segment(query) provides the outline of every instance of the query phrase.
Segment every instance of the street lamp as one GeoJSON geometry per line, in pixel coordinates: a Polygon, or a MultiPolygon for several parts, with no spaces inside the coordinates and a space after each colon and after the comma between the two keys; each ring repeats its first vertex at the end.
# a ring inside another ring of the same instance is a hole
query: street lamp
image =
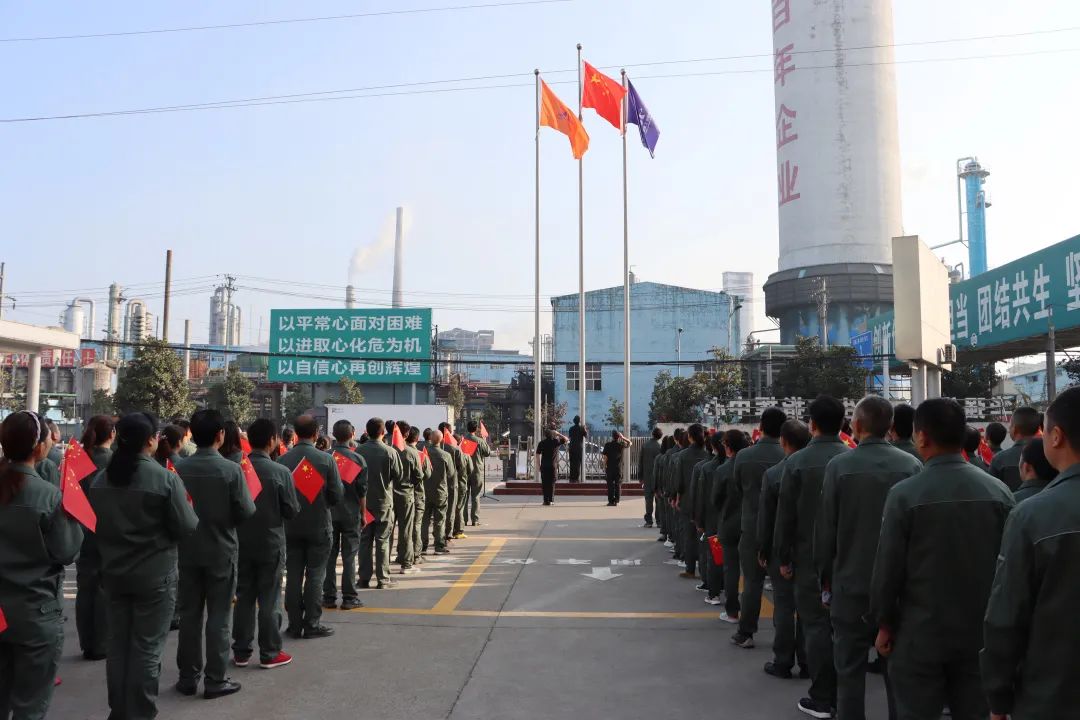
{"type": "Polygon", "coordinates": [[[737,352],[733,352],[731,342],[732,336],[731,327],[734,314],[742,308],[742,304],[740,299],[737,296],[732,304],[728,314],[727,329],[727,348],[729,353],[733,356],[737,355],[737,352]]]}
{"type": "Polygon", "coordinates": [[[677,330],[676,346],[677,364],[677,376],[682,377],[681,356],[681,336],[684,330],[681,326],[677,330]]]}

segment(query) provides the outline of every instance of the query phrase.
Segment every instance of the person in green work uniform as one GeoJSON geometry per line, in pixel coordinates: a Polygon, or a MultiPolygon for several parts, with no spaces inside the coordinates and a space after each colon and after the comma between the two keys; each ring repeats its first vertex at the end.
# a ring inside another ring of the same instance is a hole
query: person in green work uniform
{"type": "MultiPolygon", "coordinates": [[[[723,433],[722,442],[727,461],[718,468],[712,490],[711,502],[718,514],[717,533],[723,552],[723,585],[725,593],[725,609],[718,618],[722,621],[733,624],[739,623],[741,610],[739,594],[740,562],[738,548],[741,531],[741,498],[738,493],[734,473],[738,455],[750,444],[744,432],[737,429],[731,429],[723,433]]],[[[743,647],[753,647],[752,638],[743,638],[736,633],[732,642],[738,637],[743,647]]]]}
{"type": "Polygon", "coordinates": [[[833,630],[834,662],[837,679],[837,716],[846,720],[865,720],[865,680],[868,667],[868,657],[877,629],[867,623],[865,618],[870,609],[869,592],[880,528],[880,520],[888,492],[896,483],[921,471],[922,463],[885,440],[892,422],[893,410],[890,401],[878,396],[867,396],[856,406],[852,423],[854,437],[859,443],[853,451],[836,456],[826,467],[814,545],[814,561],[820,577],[824,597],[831,593],[829,606],[833,630]]]}
{"type": "MultiPolygon", "coordinates": [[[[175,473],[175,468],[180,459],[179,450],[182,446],[186,431],[178,425],[170,424],[163,428],[158,434],[157,447],[154,454],[154,459],[163,467],[175,473]]],[[[173,618],[170,624],[170,631],[178,630],[179,626],[181,610],[176,593],[176,583],[173,587],[173,618]]]]}
{"type": "Polygon", "coordinates": [[[328,609],[337,609],[337,560],[340,555],[342,564],[341,583],[341,610],[351,610],[362,607],[357,588],[357,564],[360,542],[360,529],[366,500],[367,484],[366,461],[353,448],[356,430],[350,421],[343,419],[335,422],[332,432],[335,441],[331,449],[331,456],[336,453],[361,467],[361,471],[351,483],[343,483],[343,500],[331,507],[331,542],[323,585],[323,606],[328,609]]]}
{"type": "Polygon", "coordinates": [[[433,540],[435,554],[446,554],[445,519],[447,508],[447,488],[450,483],[456,483],[456,469],[452,457],[442,449],[442,434],[433,430],[428,436],[427,447],[431,470],[424,482],[425,488],[425,503],[421,531],[422,540],[420,552],[427,553],[429,546],[429,540],[433,540]]]}
{"type": "Polygon", "coordinates": [[[678,459],[687,448],[689,444],[687,431],[683,428],[677,428],[674,435],[675,445],[667,455],[662,482],[663,492],[667,500],[670,512],[672,529],[674,533],[673,547],[674,551],[673,557],[681,562],[685,568],[684,546],[687,532],[683,518],[677,507],[678,483],[678,459]]]}
{"type": "Polygon", "coordinates": [[[422,552],[423,540],[422,528],[424,515],[426,508],[426,490],[425,485],[432,472],[431,460],[427,451],[428,446],[427,438],[431,431],[425,430],[422,441],[419,429],[414,427],[406,438],[406,443],[415,447],[421,459],[422,473],[422,481],[414,485],[415,509],[413,515],[412,541],[411,545],[413,553],[412,561],[414,566],[425,563],[422,552]]]}
{"type": "Polygon", "coordinates": [[[712,605],[720,604],[718,596],[722,586],[721,567],[714,563],[709,545],[709,537],[717,534],[718,513],[711,500],[716,469],[727,459],[721,441],[721,434],[715,433],[707,438],[706,444],[711,453],[710,457],[695,466],[691,485],[692,507],[692,520],[697,527],[700,539],[698,545],[699,569],[703,582],[696,588],[706,592],[705,603],[712,605]]]}
{"type": "MultiPolygon", "coordinates": [[[[451,455],[454,460],[457,473],[457,482],[450,490],[450,498],[448,498],[447,539],[462,539],[466,537],[463,531],[463,512],[465,497],[470,469],[469,459],[456,444],[443,441],[443,449],[451,455]]],[[[448,435],[452,438],[452,428],[448,422],[439,424],[439,429],[444,435],[444,440],[448,435]]]]}
{"type": "Polygon", "coordinates": [[[1047,487],[1057,476],[1057,471],[1050,463],[1046,456],[1043,438],[1035,438],[1025,445],[1021,454],[1020,473],[1022,484],[1014,493],[1014,500],[1019,503],[1037,494],[1047,487]]]}
{"type": "Polygon", "coordinates": [[[176,417],[170,423],[184,429],[184,436],[183,441],[177,454],[182,458],[191,456],[197,451],[197,447],[192,440],[191,425],[188,419],[181,417],[176,417]]]}
{"type": "Polygon", "coordinates": [[[698,532],[691,519],[692,503],[689,493],[693,470],[698,463],[708,459],[710,454],[705,448],[705,431],[702,425],[694,423],[688,429],[689,446],[674,459],[675,468],[672,474],[673,480],[674,496],[681,524],[685,567],[680,577],[687,579],[697,579],[698,532]]]}
{"type": "Polygon", "coordinates": [[[106,669],[108,699],[112,717],[134,720],[150,720],[156,716],[160,674],[166,638],[173,618],[176,593],[178,544],[194,532],[199,522],[179,476],[158,464],[153,458],[158,446],[157,419],[149,414],[135,412],[122,417],[116,425],[117,435],[110,463],[92,482],[87,496],[97,517],[96,532],[110,614],[110,640],[106,669]]]}
{"type": "MultiPolygon", "coordinates": [[[[100,573],[100,558],[95,534],[87,531],[83,538],[83,543],[76,562],[76,626],[84,659],[94,661],[105,659],[108,645],[108,608],[100,573]]],[[[91,418],[86,425],[80,442],[99,471],[107,465],[112,453],[111,446],[115,438],[115,428],[112,416],[100,415],[91,418]]],[[[86,492],[96,474],[92,473],[79,482],[86,492]]]]}
{"type": "Polygon", "coordinates": [[[59,465],[47,456],[37,463],[35,470],[40,477],[55,487],[61,488],[60,478],[59,465]]]}
{"type": "Polygon", "coordinates": [[[655,498],[656,487],[655,478],[655,463],[661,453],[661,441],[664,433],[657,427],[653,428],[650,438],[643,444],[639,462],[639,474],[645,500],[644,528],[654,528],[655,498]]]}
{"type": "Polygon", "coordinates": [[[63,645],[62,584],[63,567],[72,562],[81,545],[83,532],[81,526],[63,510],[60,490],[41,479],[34,470],[35,464],[46,458],[51,446],[49,431],[38,413],[16,412],[8,415],[0,426],[0,530],[0,608],[8,627],[0,633],[0,718],[18,720],[42,720],[47,716],[63,645]]]}
{"type": "Polygon", "coordinates": [[[258,419],[248,428],[248,436],[252,449],[248,459],[263,487],[255,499],[255,514],[240,526],[238,533],[239,548],[238,555],[236,601],[233,613],[232,647],[234,664],[239,667],[248,666],[252,654],[257,619],[260,668],[272,669],[289,664],[293,658],[282,650],[281,621],[281,587],[285,563],[286,541],[284,523],[299,514],[300,506],[291,475],[285,467],[270,458],[270,453],[280,441],[274,423],[267,419],[258,419]]]}
{"type": "Polygon", "coordinates": [[[810,431],[806,424],[796,419],[789,419],[782,424],[780,431],[780,445],[786,459],[768,469],[763,477],[758,514],[757,536],[759,549],[758,564],[767,570],[773,586],[773,623],[774,627],[773,660],[764,664],[764,672],[772,676],[783,679],[793,678],[792,670],[797,660],[800,667],[799,678],[810,679],[801,622],[797,620],[794,585],[793,580],[782,575],[773,549],[776,515],[781,485],[787,458],[806,447],[811,439],[810,431]]]}
{"type": "Polygon", "coordinates": [[[224,440],[224,418],[216,409],[198,410],[191,419],[192,437],[198,448],[195,454],[181,459],[176,468],[199,519],[197,530],[180,543],[178,595],[182,609],[177,651],[179,678],[175,688],[183,695],[195,695],[205,665],[204,698],[213,699],[239,692],[241,686],[226,675],[229,649],[232,602],[235,596],[238,548],[236,528],[256,512],[240,466],[223,458],[218,451],[224,440]],[[205,661],[203,653],[204,615],[206,644],[205,661]]]}
{"type": "Polygon", "coordinates": [[[758,516],[762,482],[766,471],[783,460],[785,456],[779,442],[781,427],[787,419],[786,413],[779,407],[769,407],[762,412],[759,424],[761,435],[757,443],[743,450],[735,457],[732,488],[740,503],[740,515],[741,525],[738,546],[739,565],[743,579],[743,588],[739,604],[740,608],[738,632],[731,638],[734,644],[742,648],[753,647],[753,637],[757,631],[764,583],[765,570],[757,563],[759,548],[757,534],[758,516]]]}
{"type": "Polygon", "coordinates": [[[921,457],[912,439],[915,408],[908,404],[903,403],[894,406],[893,424],[888,435],[888,439],[894,447],[904,451],[921,461],[921,457]]]}
{"type": "Polygon", "coordinates": [[[413,558],[413,532],[416,510],[415,487],[423,482],[423,465],[420,455],[415,446],[418,435],[410,426],[403,434],[406,444],[399,452],[402,466],[402,477],[394,483],[394,512],[398,530],[397,539],[397,551],[394,563],[400,567],[400,573],[404,575],[414,571],[413,558]],[[408,437],[414,438],[412,445],[408,444],[408,437]]]}
{"type": "Polygon", "coordinates": [[[671,519],[671,507],[667,496],[665,482],[668,464],[676,447],[675,438],[667,435],[661,442],[661,453],[654,461],[653,478],[655,501],[654,508],[657,524],[661,530],[657,542],[663,542],[666,548],[674,549],[674,530],[671,519]]]}
{"type": "Polygon", "coordinates": [[[55,421],[48,418],[45,422],[49,429],[52,445],[47,456],[58,468],[62,462],[64,451],[61,445],[62,436],[59,427],[55,421]]]}
{"type": "MultiPolygon", "coordinates": [[[[984,647],[980,654],[982,687],[987,697],[992,720],[1036,720],[1075,717],[1080,706],[1080,665],[1076,661],[1076,640],[1080,635],[1080,618],[1075,611],[1080,605],[1080,584],[1075,577],[1080,562],[1080,388],[1074,386],[1062,392],[1046,410],[1046,427],[1042,443],[1047,461],[1061,472],[1045,489],[1020,503],[1007,519],[984,623],[984,647]]],[[[1032,441],[1024,449],[1025,454],[1036,441],[1032,441]]]]}
{"type": "Polygon", "coordinates": [[[239,464],[243,458],[243,452],[241,442],[241,431],[239,426],[234,420],[227,420],[225,423],[225,430],[224,441],[219,452],[226,459],[239,464]]]}
{"type": "Polygon", "coordinates": [[[967,425],[965,432],[965,440],[963,449],[969,463],[985,472],[989,472],[989,467],[983,460],[979,453],[982,442],[982,434],[974,427],[967,425]]]}
{"type": "Polygon", "coordinates": [[[477,444],[477,449],[472,457],[473,467],[469,479],[469,499],[468,514],[473,526],[479,526],[478,506],[479,498],[484,490],[484,471],[486,460],[491,454],[491,450],[486,440],[479,433],[479,423],[472,419],[467,425],[468,434],[466,438],[477,444]]]}
{"type": "MultiPolygon", "coordinates": [[[[286,633],[292,637],[309,639],[327,637],[334,633],[334,629],[321,624],[323,587],[331,548],[331,509],[342,501],[344,490],[336,462],[331,455],[316,448],[314,443],[319,434],[318,421],[310,415],[302,415],[295,420],[294,426],[298,439],[294,447],[276,461],[293,473],[305,460],[323,482],[309,500],[307,496],[299,498],[299,512],[285,524],[286,548],[286,576],[285,607],[288,618],[286,633]]],[[[299,496],[303,488],[293,478],[299,496]]]]}
{"type": "Polygon", "coordinates": [[[1013,445],[995,455],[990,466],[990,474],[1005,483],[1011,491],[1016,491],[1020,486],[1022,482],[1019,468],[1021,456],[1024,446],[1037,436],[1042,427],[1042,416],[1036,409],[1029,406],[1023,406],[1014,411],[1010,429],[1010,435],[1013,441],[1013,445]]]}
{"type": "Polygon", "coordinates": [[[983,647],[982,626],[1005,522],[1015,502],[1005,486],[966,462],[961,455],[966,425],[963,408],[952,399],[929,399],[917,406],[914,424],[916,445],[926,462],[922,471],[896,484],[887,494],[870,589],[870,616],[879,629],[874,647],[888,660],[888,672],[899,720],[937,719],[947,704],[956,720],[982,720],[987,717],[987,702],[980,686],[979,651],[983,647]]]}
{"type": "Polygon", "coordinates": [[[808,715],[819,718],[829,718],[836,703],[836,678],[832,649],[832,634],[828,611],[822,605],[820,580],[813,561],[814,532],[826,467],[831,459],[850,450],[838,437],[845,418],[844,404],[836,398],[822,395],[809,404],[810,428],[813,437],[807,447],[789,457],[785,463],[777,510],[774,547],[781,576],[794,579],[796,608],[804,629],[811,681],[809,695],[798,702],[798,709],[808,715]]]}
{"type": "Polygon", "coordinates": [[[985,435],[992,454],[995,456],[1002,451],[1002,444],[1008,436],[1008,430],[1002,423],[994,421],[988,424],[985,430],[985,435]]]}
{"type": "Polygon", "coordinates": [[[394,521],[393,492],[396,483],[400,482],[404,472],[399,452],[385,443],[386,425],[381,418],[370,418],[366,426],[368,441],[357,448],[357,453],[363,457],[367,465],[367,485],[366,508],[375,520],[362,528],[361,538],[360,587],[368,587],[372,576],[376,577],[379,589],[390,587],[393,583],[390,578],[389,543],[394,521]]]}

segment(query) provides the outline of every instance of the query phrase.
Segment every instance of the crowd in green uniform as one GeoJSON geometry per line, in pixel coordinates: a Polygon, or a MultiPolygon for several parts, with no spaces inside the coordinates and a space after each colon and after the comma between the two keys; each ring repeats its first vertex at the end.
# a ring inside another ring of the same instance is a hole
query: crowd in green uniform
{"type": "Polygon", "coordinates": [[[323,608],[359,609],[359,588],[391,586],[390,555],[396,529],[396,563],[402,574],[416,572],[428,551],[443,555],[469,522],[478,526],[484,460],[491,452],[476,423],[468,424],[468,435],[454,437],[448,424],[429,431],[372,418],[360,439],[349,421],[337,421],[328,440],[312,416],[302,416],[283,432],[271,420],[255,420],[244,433],[215,410],[202,410],[162,427],[153,414],[136,412],[117,419],[100,415],[87,421],[81,443],[94,467],[79,483],[97,522],[90,531],[65,509],[60,477],[59,431],[55,424],[30,411],[9,414],[0,432],[0,720],[35,720],[47,716],[63,644],[63,581],[66,565],[76,565],[76,628],[85,661],[104,661],[110,717],[131,720],[155,717],[165,641],[170,629],[178,630],[176,691],[216,699],[241,690],[226,669],[250,665],[257,645],[259,667],[272,670],[293,660],[283,649],[283,634],[296,640],[332,636],[333,629],[321,623],[323,608]],[[341,560],[339,607],[337,560],[341,560]]]}
{"type": "Polygon", "coordinates": [[[736,428],[715,432],[694,423],[667,436],[657,427],[640,452],[640,479],[645,492],[645,527],[659,527],[661,541],[681,566],[680,579],[696,580],[709,605],[724,605],[718,620],[733,625],[732,646],[753,649],[766,588],[772,591],[774,638],[764,672],[779,679],[809,681],[808,691],[796,708],[813,718],[866,719],[866,676],[870,671],[884,674],[889,719],[938,720],[945,712],[960,720],[1053,720],[1080,716],[1080,667],[1073,648],[1080,630],[1080,390],[1073,387],[1060,395],[1043,414],[1028,406],[1015,410],[1009,427],[993,422],[982,432],[968,425],[961,405],[950,399],[931,399],[915,408],[868,395],[847,419],[843,402],[824,395],[811,402],[805,419],[789,418],[779,406],[764,411],[753,437],[736,428]]]}

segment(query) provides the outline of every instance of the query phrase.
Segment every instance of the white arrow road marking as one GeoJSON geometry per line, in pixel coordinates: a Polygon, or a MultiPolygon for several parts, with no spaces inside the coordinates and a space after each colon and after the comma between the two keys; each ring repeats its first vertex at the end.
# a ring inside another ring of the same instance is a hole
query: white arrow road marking
{"type": "Polygon", "coordinates": [[[509,559],[505,559],[498,561],[502,564],[513,565],[528,565],[537,562],[531,558],[521,559],[511,558],[509,559]]]}
{"type": "Polygon", "coordinates": [[[609,567],[593,567],[590,574],[582,574],[582,576],[596,580],[605,581],[622,576],[621,574],[612,573],[609,567]]]}
{"type": "Polygon", "coordinates": [[[664,564],[680,566],[684,564],[683,562],[675,559],[670,559],[665,561],[664,560],[664,564]]]}
{"type": "Polygon", "coordinates": [[[558,528],[564,528],[568,527],[568,524],[558,524],[554,526],[558,528]]]}
{"type": "Polygon", "coordinates": [[[557,565],[588,565],[592,562],[589,560],[577,559],[571,558],[566,559],[557,559],[556,562],[557,565]]]}
{"type": "Polygon", "coordinates": [[[641,559],[612,559],[609,563],[613,566],[641,566],[641,559]]]}

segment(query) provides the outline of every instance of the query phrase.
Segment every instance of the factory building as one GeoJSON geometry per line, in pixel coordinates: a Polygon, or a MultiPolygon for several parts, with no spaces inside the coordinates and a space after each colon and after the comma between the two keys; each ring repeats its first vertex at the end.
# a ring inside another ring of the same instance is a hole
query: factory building
{"type": "Polygon", "coordinates": [[[215,289],[210,301],[210,323],[209,344],[215,346],[236,346],[240,344],[241,330],[241,315],[240,308],[231,302],[230,291],[226,286],[220,286],[215,289]]]}
{"type": "MultiPolygon", "coordinates": [[[[738,298],[727,293],[692,289],[650,282],[636,282],[631,285],[631,362],[656,364],[631,367],[630,421],[635,433],[647,429],[649,403],[657,374],[662,371],[689,376],[700,366],[713,359],[712,349],[737,346],[741,336],[738,298]]],[[[593,431],[605,429],[604,419],[613,399],[622,403],[624,394],[624,357],[623,286],[586,292],[585,311],[586,362],[585,379],[587,413],[579,413],[578,294],[552,297],[554,381],[555,402],[568,404],[567,418],[582,414],[593,431]]]]}

